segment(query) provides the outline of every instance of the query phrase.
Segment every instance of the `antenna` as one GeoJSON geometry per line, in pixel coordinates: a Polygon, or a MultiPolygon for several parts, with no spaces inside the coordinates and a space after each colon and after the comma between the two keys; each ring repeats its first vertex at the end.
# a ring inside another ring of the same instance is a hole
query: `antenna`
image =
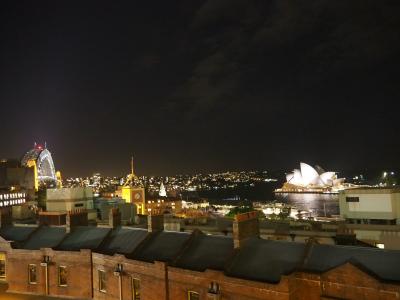
{"type": "Polygon", "coordinates": [[[132,178],[134,175],[134,167],[133,156],[131,156],[131,172],[132,178]]]}
{"type": "Polygon", "coordinates": [[[44,147],[46,150],[47,148],[47,142],[45,140],[44,147]]]}

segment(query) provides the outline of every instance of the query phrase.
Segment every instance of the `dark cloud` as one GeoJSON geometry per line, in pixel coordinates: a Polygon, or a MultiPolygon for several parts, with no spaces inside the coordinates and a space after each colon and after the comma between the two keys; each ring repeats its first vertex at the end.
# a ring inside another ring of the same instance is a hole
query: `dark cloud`
{"type": "Polygon", "coordinates": [[[86,3],[78,8],[72,3],[17,4],[7,0],[0,12],[0,29],[3,39],[3,46],[0,51],[0,100],[6,113],[0,133],[7,142],[0,151],[0,156],[12,156],[34,140],[47,140],[67,173],[87,173],[95,169],[116,173],[123,169],[132,152],[141,160],[144,173],[175,172],[223,168],[285,168],[305,158],[325,166],[334,161],[333,170],[349,165],[355,168],[369,162],[375,165],[388,165],[400,163],[393,150],[399,146],[397,135],[399,126],[394,106],[399,97],[398,80],[400,38],[400,2],[390,0],[340,1],[316,0],[309,1],[273,0],[208,0],[180,1],[176,0],[135,3],[86,3]],[[73,160],[76,155],[92,158],[80,163],[73,160]],[[348,149],[357,154],[355,159],[349,157],[348,149]]]}
{"type": "MultiPolygon", "coordinates": [[[[267,3],[259,1],[208,1],[196,11],[191,31],[201,37],[195,45],[199,47],[204,55],[193,67],[189,77],[176,93],[178,103],[183,102],[187,110],[191,102],[194,112],[198,109],[202,111],[227,99],[233,100],[242,99],[251,100],[252,88],[257,88],[263,93],[280,93],[284,85],[286,90],[299,88],[308,89],[349,72],[356,74],[361,73],[366,69],[382,64],[399,50],[399,34],[393,29],[400,25],[393,12],[393,2],[379,3],[372,1],[307,1],[272,1],[267,3]],[[255,83],[259,83],[257,87],[251,85],[255,83]]],[[[284,91],[282,97],[290,96],[284,91]]]]}

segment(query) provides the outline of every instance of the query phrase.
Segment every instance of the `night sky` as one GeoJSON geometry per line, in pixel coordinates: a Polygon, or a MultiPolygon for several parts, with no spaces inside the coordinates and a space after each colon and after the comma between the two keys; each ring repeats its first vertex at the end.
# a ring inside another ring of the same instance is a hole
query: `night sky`
{"type": "Polygon", "coordinates": [[[131,153],[135,156],[137,174],[158,175],[244,169],[291,170],[303,161],[335,171],[350,169],[400,167],[399,109],[400,93],[400,1],[319,0],[299,1],[280,0],[84,1],[0,1],[0,157],[21,157],[35,142],[46,142],[57,167],[66,176],[90,175],[96,171],[109,175],[121,175],[128,172],[131,153]]]}

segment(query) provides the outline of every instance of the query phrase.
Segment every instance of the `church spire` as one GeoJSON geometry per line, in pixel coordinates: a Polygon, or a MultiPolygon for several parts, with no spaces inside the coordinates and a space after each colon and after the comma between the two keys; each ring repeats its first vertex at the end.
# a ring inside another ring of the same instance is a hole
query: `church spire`
{"type": "Polygon", "coordinates": [[[133,154],[131,157],[131,177],[134,178],[135,176],[134,171],[134,167],[133,154]]]}
{"type": "Polygon", "coordinates": [[[134,165],[133,156],[131,156],[131,172],[128,176],[127,180],[124,185],[125,186],[134,186],[135,184],[135,179],[137,179],[137,177],[134,172],[134,165]]]}

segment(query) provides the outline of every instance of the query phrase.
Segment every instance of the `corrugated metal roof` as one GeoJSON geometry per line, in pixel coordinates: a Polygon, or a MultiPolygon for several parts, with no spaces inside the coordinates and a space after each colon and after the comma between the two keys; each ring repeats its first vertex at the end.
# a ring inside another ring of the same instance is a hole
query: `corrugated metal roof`
{"type": "Polygon", "coordinates": [[[1,228],[0,231],[0,236],[2,236],[5,240],[12,241],[22,242],[26,240],[32,232],[36,230],[39,227],[35,226],[6,226],[8,227],[1,228]]]}
{"type": "Polygon", "coordinates": [[[301,264],[305,254],[306,244],[291,242],[265,240],[256,238],[250,238],[240,249],[233,259],[230,265],[226,271],[226,275],[230,276],[252,280],[275,283],[280,281],[282,275],[291,273],[293,271],[301,264]]]}
{"type": "Polygon", "coordinates": [[[400,281],[400,251],[390,250],[385,250],[374,248],[369,248],[349,246],[343,246],[323,245],[318,244],[313,245],[304,268],[307,271],[313,271],[322,273],[349,262],[374,275],[383,280],[392,281],[400,281]]]}
{"type": "Polygon", "coordinates": [[[176,232],[157,232],[152,234],[151,238],[145,241],[143,245],[129,257],[134,259],[148,262],[161,261],[169,262],[173,260],[179,252],[184,244],[189,238],[190,234],[186,233],[176,232]]]}
{"type": "Polygon", "coordinates": [[[128,254],[134,251],[134,250],[138,245],[148,234],[147,230],[142,229],[124,228],[118,228],[113,230],[111,234],[104,242],[99,251],[103,253],[112,255],[116,253],[123,254],[128,254]]]}
{"type": "Polygon", "coordinates": [[[298,243],[282,241],[273,241],[256,238],[249,238],[240,249],[234,250],[232,238],[220,236],[209,236],[195,230],[194,234],[175,232],[160,232],[148,233],[142,229],[120,228],[115,229],[92,227],[75,227],[71,233],[65,235],[65,229],[61,227],[43,227],[34,232],[38,227],[26,226],[10,226],[0,229],[0,236],[7,240],[17,242],[16,246],[28,249],[38,249],[44,247],[52,247],[59,250],[70,250],[91,249],[101,253],[112,254],[117,253],[126,254],[128,258],[149,262],[160,261],[170,262],[177,267],[199,271],[212,269],[224,271],[226,275],[239,278],[264,282],[276,283],[280,281],[281,277],[296,270],[323,273],[349,262],[355,265],[364,271],[384,281],[400,281],[400,251],[376,249],[372,248],[298,243]]]}
{"type": "Polygon", "coordinates": [[[174,265],[183,268],[198,271],[205,271],[206,269],[223,270],[227,260],[233,252],[233,242],[232,238],[220,236],[211,236],[202,233],[198,234],[191,240],[189,245],[177,260],[174,265]]]}
{"type": "Polygon", "coordinates": [[[78,226],[79,227],[74,227],[71,233],[69,233],[59,246],[58,245],[57,249],[62,250],[67,250],[76,251],[82,249],[89,249],[93,250],[97,248],[101,243],[110,231],[110,228],[106,228],[78,226]]]}
{"type": "Polygon", "coordinates": [[[49,227],[45,226],[40,228],[30,236],[30,238],[23,244],[22,248],[25,249],[36,250],[42,248],[52,248],[57,246],[62,240],[65,237],[66,233],[65,227],[49,227]]]}

